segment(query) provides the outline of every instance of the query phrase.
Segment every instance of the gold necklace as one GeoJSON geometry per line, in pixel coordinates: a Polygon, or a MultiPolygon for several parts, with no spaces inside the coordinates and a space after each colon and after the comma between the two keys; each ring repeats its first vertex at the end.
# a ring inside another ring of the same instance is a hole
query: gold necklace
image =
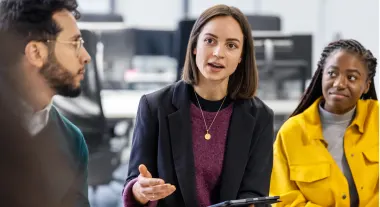
{"type": "Polygon", "coordinates": [[[225,96],[213,120],[209,127],[207,127],[206,121],[204,116],[203,111],[201,107],[200,103],[198,99],[197,94],[194,89],[195,96],[197,100],[198,104],[199,107],[203,118],[206,130],[206,132],[204,136],[204,137],[206,140],[210,140],[211,138],[211,133],[210,135],[209,131],[217,116],[227,96],[225,96]]]}

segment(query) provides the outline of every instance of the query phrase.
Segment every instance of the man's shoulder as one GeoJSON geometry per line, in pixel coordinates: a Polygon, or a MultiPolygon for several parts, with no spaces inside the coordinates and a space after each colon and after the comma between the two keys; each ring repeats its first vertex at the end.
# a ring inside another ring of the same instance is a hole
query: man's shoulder
{"type": "Polygon", "coordinates": [[[61,130],[63,130],[72,138],[71,140],[73,143],[78,154],[78,156],[82,157],[82,159],[84,159],[85,164],[87,164],[88,156],[88,150],[86,142],[84,138],[83,134],[79,128],[63,115],[53,106],[52,107],[51,111],[53,109],[57,116],[57,119],[59,119],[63,125],[61,130]]]}
{"type": "Polygon", "coordinates": [[[69,132],[70,135],[76,138],[80,139],[84,139],[81,130],[68,119],[63,115],[62,115],[53,105],[51,110],[54,110],[57,116],[57,119],[61,120],[64,125],[64,127],[63,125],[65,131],[69,132]]]}

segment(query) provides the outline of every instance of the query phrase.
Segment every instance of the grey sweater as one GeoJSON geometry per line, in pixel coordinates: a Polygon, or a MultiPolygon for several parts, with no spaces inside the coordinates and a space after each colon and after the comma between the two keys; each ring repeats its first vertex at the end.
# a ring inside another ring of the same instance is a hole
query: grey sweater
{"type": "Polygon", "coordinates": [[[347,128],[351,122],[354,116],[355,112],[355,108],[346,113],[341,115],[333,114],[327,111],[320,105],[319,110],[323,131],[323,136],[328,145],[327,148],[333,158],[345,176],[349,185],[350,196],[351,206],[354,207],[358,206],[358,194],[356,188],[346,157],[344,150],[344,136],[347,128]]]}

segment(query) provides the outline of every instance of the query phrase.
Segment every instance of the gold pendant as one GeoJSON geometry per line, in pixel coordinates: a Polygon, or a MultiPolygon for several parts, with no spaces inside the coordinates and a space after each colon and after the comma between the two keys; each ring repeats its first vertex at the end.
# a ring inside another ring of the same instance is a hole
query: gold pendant
{"type": "Polygon", "coordinates": [[[205,139],[208,140],[212,139],[211,138],[211,135],[207,132],[205,135],[205,139]]]}

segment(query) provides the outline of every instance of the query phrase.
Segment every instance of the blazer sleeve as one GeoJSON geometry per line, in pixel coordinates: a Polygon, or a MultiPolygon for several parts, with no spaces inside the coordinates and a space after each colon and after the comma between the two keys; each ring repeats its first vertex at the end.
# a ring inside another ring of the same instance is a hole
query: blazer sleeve
{"type": "Polygon", "coordinates": [[[273,111],[268,108],[264,112],[263,116],[259,117],[258,123],[257,128],[258,133],[254,133],[254,139],[257,139],[257,141],[254,145],[248,163],[246,167],[241,186],[239,191],[238,198],[260,197],[269,195],[270,180],[273,163],[273,149],[274,131],[273,127],[274,119],[273,111]]]}
{"type": "Polygon", "coordinates": [[[318,207],[320,206],[306,200],[302,193],[298,188],[296,183],[290,180],[289,169],[287,160],[284,151],[282,143],[281,130],[278,135],[274,144],[274,161],[272,173],[271,177],[270,190],[270,196],[280,196],[281,202],[271,205],[277,207],[289,206],[300,207],[318,207]]]}
{"type": "MultiPolygon", "coordinates": [[[[140,100],[138,108],[133,136],[131,152],[128,169],[128,175],[124,187],[124,192],[129,183],[139,176],[138,166],[143,163],[151,173],[153,177],[157,177],[157,160],[156,162],[157,154],[157,129],[158,127],[157,118],[152,111],[145,94],[140,100]]],[[[123,195],[131,195],[131,194],[123,192],[123,195]]],[[[124,198],[125,201],[128,198],[124,198]]]]}

